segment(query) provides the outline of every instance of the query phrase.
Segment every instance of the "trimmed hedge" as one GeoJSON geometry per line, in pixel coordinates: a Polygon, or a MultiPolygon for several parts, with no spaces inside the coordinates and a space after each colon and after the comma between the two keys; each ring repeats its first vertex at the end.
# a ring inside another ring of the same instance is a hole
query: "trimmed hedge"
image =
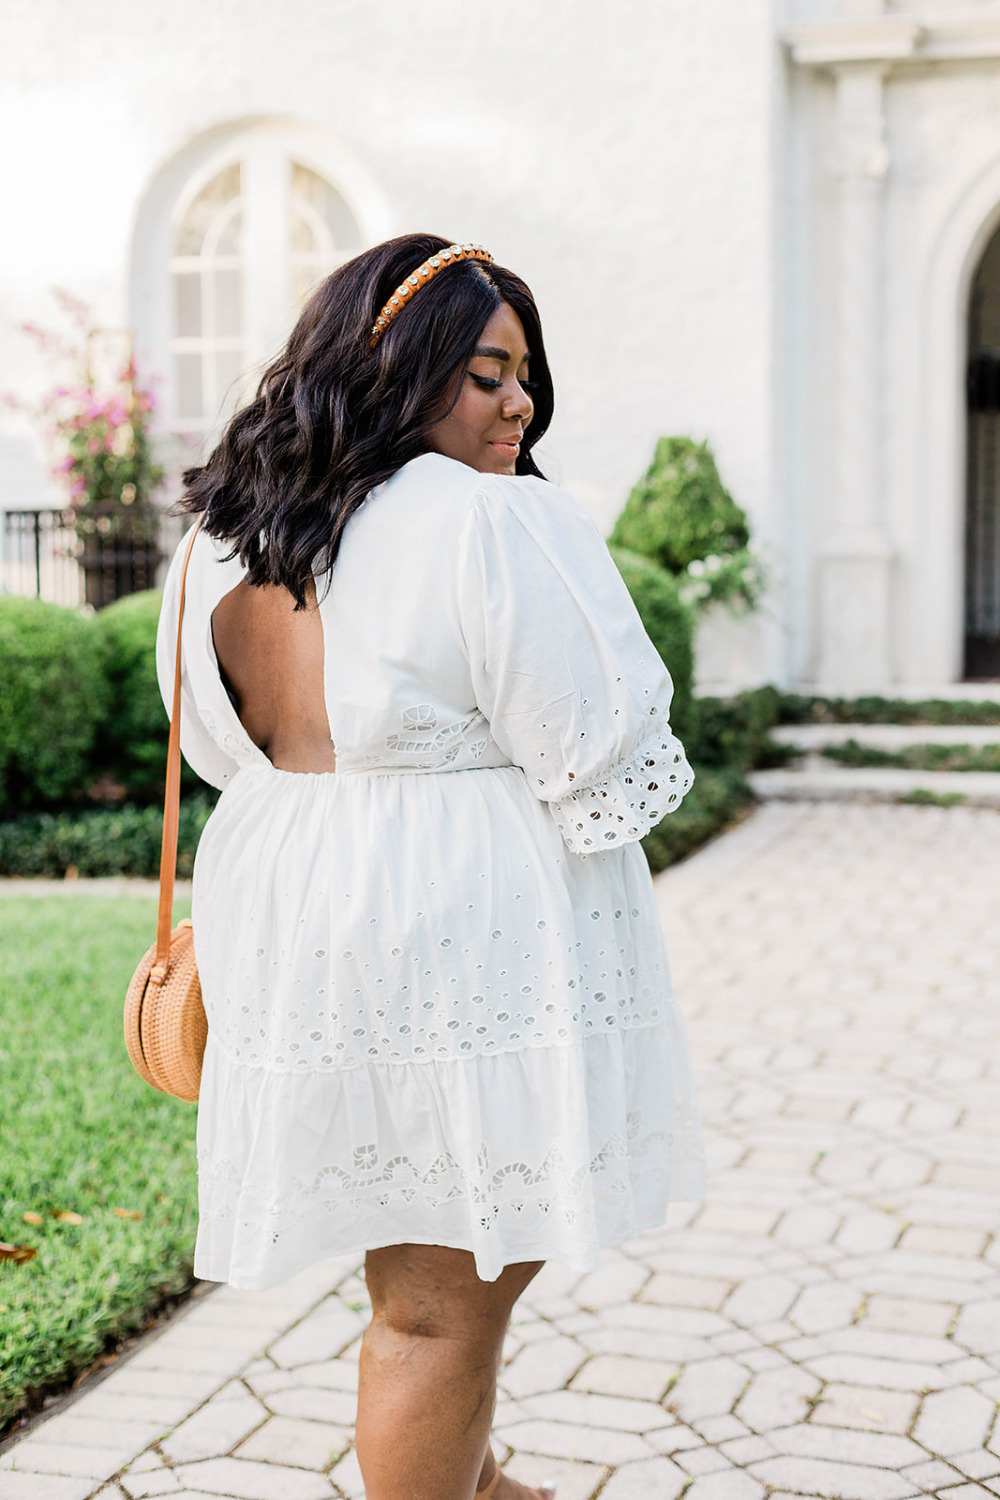
{"type": "Polygon", "coordinates": [[[1000,686],[995,701],[940,699],[914,701],[903,699],[891,699],[872,695],[852,699],[784,693],[777,694],[779,717],[778,722],[790,724],[823,723],[963,725],[1000,725],[1000,686]]]}
{"type": "Polygon", "coordinates": [[[124,597],[101,611],[93,621],[101,640],[109,689],[108,713],[99,735],[94,764],[122,785],[130,799],[150,800],[162,792],[169,724],[159,692],[155,669],[155,639],[161,599],[160,591],[150,590],[124,597]]]}
{"type": "Polygon", "coordinates": [[[698,722],[696,731],[687,747],[692,764],[711,768],[735,767],[743,771],[765,763],[769,755],[769,731],[778,720],[781,699],[776,690],[769,686],[726,698],[704,697],[698,700],[698,722]]]}
{"type": "Polygon", "coordinates": [[[691,613],[681,600],[677,583],[672,575],[649,558],[613,545],[610,550],[646,629],[673,680],[674,692],[670,713],[671,726],[682,739],[692,733],[696,716],[693,700],[694,630],[691,613]]]}
{"type": "MultiPolygon", "coordinates": [[[[163,592],[149,589],[121,599],[99,612],[93,621],[102,643],[109,696],[108,710],[98,736],[94,754],[94,772],[119,784],[130,801],[143,803],[162,801],[169,723],[158,688],[154,647],[163,592]]],[[[203,783],[182,760],[181,790],[196,791],[203,783]]]]}
{"type": "Polygon", "coordinates": [[[672,572],[683,573],[692,561],[740,551],[749,545],[749,529],[746,516],[723,485],[707,443],[698,444],[688,437],[661,437],[647,473],[632,490],[611,534],[611,543],[652,558],[672,572]]]}
{"type": "Polygon", "coordinates": [[[0,810],[11,811],[70,798],[82,788],[88,778],[97,732],[107,712],[109,694],[105,679],[105,661],[100,638],[91,621],[68,609],[37,600],[0,596],[0,810]]]}
{"type": "Polygon", "coordinates": [[[1000,745],[973,746],[959,742],[961,737],[956,733],[956,742],[948,744],[933,743],[913,744],[889,751],[860,743],[853,738],[841,744],[823,746],[820,752],[824,757],[849,767],[879,767],[926,771],[1000,772],[1000,745]]]}
{"type": "MultiPolygon", "coordinates": [[[[71,869],[81,876],[109,876],[122,875],[154,877],[158,875],[162,828],[161,808],[127,805],[121,808],[32,813],[0,824],[0,875],[62,877],[71,869]]],[[[180,810],[177,871],[179,879],[191,876],[198,840],[214,804],[215,795],[204,792],[183,799],[180,810]]]]}

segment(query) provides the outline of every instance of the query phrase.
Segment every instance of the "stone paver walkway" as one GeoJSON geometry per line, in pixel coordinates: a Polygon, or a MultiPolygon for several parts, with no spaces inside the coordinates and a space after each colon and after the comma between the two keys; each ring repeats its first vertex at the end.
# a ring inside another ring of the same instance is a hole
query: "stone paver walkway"
{"type": "MultiPolygon", "coordinates": [[[[584,1278],[550,1265],[520,1304],[509,1343],[496,1425],[513,1473],[529,1482],[555,1476],[564,1500],[755,1500],[766,1495],[892,1500],[923,1494],[962,1500],[1000,1495],[1000,1238],[1000,913],[1000,815],[987,809],[781,804],[764,807],[740,828],[658,882],[679,993],[689,1020],[713,1167],[708,1204],[678,1209],[669,1227],[633,1241],[584,1278]]],[[[327,1264],[266,1295],[213,1291],[103,1382],[0,1455],[1,1500],[230,1496],[246,1500],[359,1500],[363,1492],[350,1445],[358,1341],[368,1304],[353,1261],[327,1264]]]]}

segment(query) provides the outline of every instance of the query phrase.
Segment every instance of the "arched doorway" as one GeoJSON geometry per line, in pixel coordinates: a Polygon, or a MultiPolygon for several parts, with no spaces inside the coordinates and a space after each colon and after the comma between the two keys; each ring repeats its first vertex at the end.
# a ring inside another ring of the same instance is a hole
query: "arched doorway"
{"type": "Polygon", "coordinates": [[[965,552],[965,645],[964,674],[967,679],[1000,678],[1000,230],[996,231],[987,245],[973,279],[969,305],[967,395],[967,474],[965,552]]]}

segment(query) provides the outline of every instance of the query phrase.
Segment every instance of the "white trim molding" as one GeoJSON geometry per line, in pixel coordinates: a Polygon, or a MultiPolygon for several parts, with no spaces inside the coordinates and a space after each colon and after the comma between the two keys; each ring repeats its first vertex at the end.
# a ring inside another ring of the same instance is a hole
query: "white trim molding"
{"type": "Polygon", "coordinates": [[[895,64],[991,59],[1000,57],[1000,17],[937,18],[930,16],[924,19],[885,15],[846,19],[837,21],[799,23],[783,28],[782,38],[794,62],[805,67],[828,67],[861,62],[895,64]]]}

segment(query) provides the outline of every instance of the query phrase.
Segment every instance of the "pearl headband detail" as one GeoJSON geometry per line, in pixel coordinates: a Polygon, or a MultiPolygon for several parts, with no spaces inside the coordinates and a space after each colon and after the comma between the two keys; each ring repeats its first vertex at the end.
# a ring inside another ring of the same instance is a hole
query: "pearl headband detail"
{"type": "Polygon", "coordinates": [[[368,351],[373,350],[393,319],[412,298],[417,291],[447,266],[467,260],[474,260],[493,263],[495,257],[479,243],[455,244],[436,252],[428,258],[398,286],[380,312],[372,328],[368,351]]]}

